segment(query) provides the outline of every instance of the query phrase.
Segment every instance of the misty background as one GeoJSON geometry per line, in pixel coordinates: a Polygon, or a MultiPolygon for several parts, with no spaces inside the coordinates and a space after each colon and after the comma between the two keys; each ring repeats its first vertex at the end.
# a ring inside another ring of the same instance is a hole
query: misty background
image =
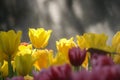
{"type": "Polygon", "coordinates": [[[56,39],[57,41],[61,38],[65,38],[69,39],[70,37],[74,37],[78,34],[81,35],[86,32],[103,33],[107,34],[109,37],[109,42],[115,33],[120,30],[120,0],[0,0],[0,30],[3,31],[7,31],[11,29],[17,30],[21,30],[23,31],[22,40],[23,41],[29,42],[28,34],[28,30],[29,28],[33,28],[42,27],[46,29],[52,29],[53,31],[50,39],[48,48],[55,48],[55,43],[56,39]]]}

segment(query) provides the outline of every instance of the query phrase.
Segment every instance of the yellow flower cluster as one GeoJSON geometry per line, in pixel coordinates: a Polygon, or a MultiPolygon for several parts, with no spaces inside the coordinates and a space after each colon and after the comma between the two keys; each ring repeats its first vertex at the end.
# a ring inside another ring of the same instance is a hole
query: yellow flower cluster
{"type": "MultiPolygon", "coordinates": [[[[9,72],[8,72],[10,68],[8,66],[12,65],[13,69],[13,73],[14,71],[17,75],[26,76],[28,76],[24,79],[27,80],[29,74],[31,73],[32,69],[36,70],[40,70],[44,68],[47,68],[54,65],[60,65],[66,63],[70,64],[68,56],[68,51],[73,47],[79,47],[82,49],[87,48],[85,49],[93,48],[106,51],[109,52],[114,52],[118,53],[113,56],[113,60],[118,64],[120,64],[120,32],[117,32],[114,36],[112,40],[112,45],[108,45],[107,42],[108,36],[104,34],[89,33],[85,33],[82,35],[77,35],[76,38],[77,40],[75,41],[73,37],[69,39],[63,38],[57,41],[56,42],[56,47],[57,51],[56,53],[52,50],[44,49],[48,44],[50,36],[51,36],[52,30],[46,30],[43,28],[38,28],[36,29],[30,28],[28,33],[30,40],[31,43],[26,43],[20,44],[21,42],[21,36],[22,32],[20,31],[16,32],[12,30],[8,31],[9,32],[1,31],[0,34],[0,72],[2,76],[7,76],[11,73],[9,72]]],[[[88,59],[89,55],[87,54],[86,58],[82,65],[82,66],[86,68],[88,65],[88,59]]],[[[30,77],[32,79],[30,80],[34,79],[30,77]]]]}

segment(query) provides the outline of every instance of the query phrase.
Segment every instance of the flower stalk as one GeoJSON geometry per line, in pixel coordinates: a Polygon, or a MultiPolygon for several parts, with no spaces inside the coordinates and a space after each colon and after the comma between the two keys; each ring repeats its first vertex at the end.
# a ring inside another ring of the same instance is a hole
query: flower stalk
{"type": "Polygon", "coordinates": [[[79,71],[80,67],[78,66],[74,66],[74,71],[79,71]]]}
{"type": "Polygon", "coordinates": [[[14,73],[13,71],[13,67],[11,63],[11,56],[9,56],[8,65],[8,77],[11,77],[9,78],[13,77],[14,73]]]}

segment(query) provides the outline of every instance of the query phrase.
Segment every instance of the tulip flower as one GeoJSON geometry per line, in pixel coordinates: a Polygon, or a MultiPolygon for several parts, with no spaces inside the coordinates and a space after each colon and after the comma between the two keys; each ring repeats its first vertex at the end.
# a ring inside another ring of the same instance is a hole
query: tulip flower
{"type": "Polygon", "coordinates": [[[56,41],[56,45],[58,52],[58,53],[62,53],[63,56],[67,58],[65,59],[68,60],[67,63],[69,61],[68,54],[69,49],[76,46],[75,41],[74,43],[73,38],[71,38],[67,40],[66,38],[63,38],[58,41],[56,41]]]}
{"type": "Polygon", "coordinates": [[[39,70],[44,69],[42,68],[47,68],[52,64],[52,60],[51,62],[53,55],[53,51],[51,50],[44,49],[46,50],[38,50],[33,54],[37,59],[34,64],[35,67],[39,70]]]}
{"type": "Polygon", "coordinates": [[[116,64],[120,64],[120,55],[119,54],[115,54],[113,58],[113,60],[116,64]]]}
{"type": "Polygon", "coordinates": [[[120,64],[120,31],[119,31],[113,36],[112,41],[112,46],[116,53],[113,57],[113,59],[116,64],[120,64]]]}
{"type": "Polygon", "coordinates": [[[43,48],[47,46],[48,42],[49,39],[52,31],[50,30],[47,31],[42,28],[38,28],[36,29],[30,28],[29,31],[29,37],[31,42],[35,48],[43,48]]]}
{"type": "Polygon", "coordinates": [[[16,31],[11,30],[7,32],[3,31],[0,32],[0,53],[2,57],[3,55],[3,59],[7,61],[8,61],[8,68],[9,72],[8,70],[9,74],[9,77],[12,77],[13,75],[13,69],[11,63],[11,59],[12,61],[15,56],[18,50],[18,47],[20,43],[21,33],[23,32],[19,31],[16,33],[14,32],[16,31]]]}
{"type": "Polygon", "coordinates": [[[107,66],[113,66],[114,64],[113,60],[111,59],[112,58],[105,55],[101,55],[95,54],[92,56],[91,62],[92,66],[92,68],[102,67],[107,66]]]}
{"type": "Polygon", "coordinates": [[[64,55],[62,54],[64,53],[59,52],[57,53],[56,54],[54,58],[53,56],[53,60],[52,65],[58,65],[69,64],[69,59],[64,55]]]}
{"type": "Polygon", "coordinates": [[[112,41],[112,46],[115,50],[116,52],[120,53],[120,31],[118,32],[113,36],[112,41]]]}
{"type": "Polygon", "coordinates": [[[32,44],[27,44],[29,45],[19,45],[17,55],[22,54],[22,55],[28,53],[29,53],[29,54],[33,52],[32,44]]]}
{"type": "Polygon", "coordinates": [[[33,65],[36,59],[36,58],[33,57],[32,54],[28,53],[23,53],[25,54],[20,54],[15,57],[15,67],[18,74],[22,76],[25,76],[31,72],[32,68],[33,65]]]}
{"type": "Polygon", "coordinates": [[[72,64],[72,65],[77,67],[81,65],[85,59],[86,55],[86,50],[84,49],[82,50],[78,47],[74,47],[70,49],[68,54],[69,56],[70,63],[72,64]]]}
{"type": "Polygon", "coordinates": [[[113,52],[114,51],[110,46],[106,44],[107,42],[108,36],[104,34],[100,34],[90,33],[84,33],[83,36],[77,36],[77,42],[80,48],[81,46],[81,49],[83,45],[83,48],[93,48],[102,50],[110,52],[113,52]]]}
{"type": "Polygon", "coordinates": [[[3,77],[9,76],[8,75],[8,62],[6,61],[5,60],[3,64],[0,68],[0,72],[3,77]]]}
{"type": "Polygon", "coordinates": [[[85,36],[81,36],[77,35],[76,37],[77,39],[77,43],[79,47],[85,49],[83,48],[88,48],[89,47],[89,43],[87,41],[84,37],[85,36]]]}
{"type": "Polygon", "coordinates": [[[98,34],[90,33],[86,33],[83,35],[86,40],[89,44],[90,47],[92,48],[96,48],[101,49],[101,48],[106,46],[106,42],[108,38],[109,37],[104,34],[98,34]]]}
{"type": "Polygon", "coordinates": [[[65,64],[61,66],[53,66],[47,69],[43,70],[42,70],[39,72],[38,73],[36,72],[33,73],[34,77],[34,80],[71,80],[72,75],[72,71],[70,65],[66,64],[65,64]]]}
{"type": "MultiPolygon", "coordinates": [[[[11,30],[7,32],[2,31],[0,32],[0,49],[1,51],[0,52],[4,53],[2,54],[4,59],[8,61],[8,60],[12,60],[16,54],[18,49],[18,47],[20,43],[20,38],[21,38],[21,31],[19,31],[16,33],[13,30],[11,30]],[[9,58],[10,58],[10,59],[9,58]]],[[[1,53],[0,53],[1,54],[1,53]]]]}

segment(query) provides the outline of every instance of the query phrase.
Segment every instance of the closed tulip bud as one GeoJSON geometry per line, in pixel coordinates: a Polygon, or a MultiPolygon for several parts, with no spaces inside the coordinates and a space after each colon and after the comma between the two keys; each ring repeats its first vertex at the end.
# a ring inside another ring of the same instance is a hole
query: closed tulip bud
{"type": "Polygon", "coordinates": [[[17,55],[15,58],[15,67],[18,74],[18,75],[25,76],[31,72],[32,71],[32,67],[36,59],[30,54],[26,54],[22,55],[17,55]]]}
{"type": "Polygon", "coordinates": [[[77,66],[76,67],[81,65],[85,59],[86,55],[86,50],[84,49],[82,50],[78,47],[74,47],[70,49],[68,54],[70,62],[73,66],[77,66]]]}

